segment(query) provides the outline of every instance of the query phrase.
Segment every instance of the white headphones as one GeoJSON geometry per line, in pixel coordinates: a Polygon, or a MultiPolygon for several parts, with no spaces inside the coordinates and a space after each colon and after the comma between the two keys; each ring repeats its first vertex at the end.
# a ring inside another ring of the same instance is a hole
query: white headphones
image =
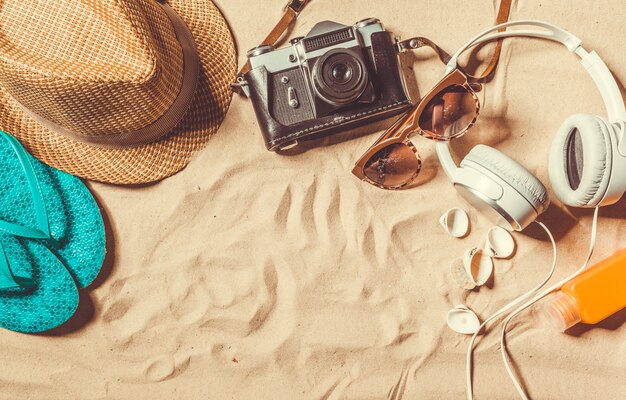
{"type": "MultiPolygon", "coordinates": [[[[581,40],[563,29],[542,21],[525,20],[505,23],[493,27],[478,35],[460,49],[451,59],[446,68],[446,75],[456,68],[458,58],[464,51],[480,44],[502,38],[524,36],[541,38],[559,42],[581,58],[581,63],[596,83],[608,112],[608,120],[598,116],[582,114],[573,115],[564,122],[557,133],[551,148],[549,163],[549,178],[557,197],[566,205],[577,207],[593,207],[614,204],[622,197],[626,189],[626,109],[616,81],[603,61],[594,51],[588,52],[581,47],[581,40]],[[548,31],[528,30],[517,30],[492,33],[502,28],[519,25],[530,25],[545,28],[548,31]]],[[[484,145],[476,145],[457,167],[450,152],[449,142],[437,142],[437,153],[444,170],[462,197],[501,226],[510,230],[522,230],[548,208],[550,202],[547,190],[537,178],[517,162],[495,149],[484,145]]]]}

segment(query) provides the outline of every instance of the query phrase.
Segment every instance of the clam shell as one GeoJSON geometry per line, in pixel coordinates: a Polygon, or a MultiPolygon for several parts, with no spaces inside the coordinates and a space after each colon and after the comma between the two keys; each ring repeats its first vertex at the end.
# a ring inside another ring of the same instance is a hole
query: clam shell
{"type": "Polygon", "coordinates": [[[465,268],[467,272],[478,286],[484,285],[489,279],[493,272],[493,261],[489,254],[479,248],[473,248],[467,251],[463,260],[465,268]]]}
{"type": "Polygon", "coordinates": [[[440,223],[447,233],[453,237],[460,238],[468,234],[469,228],[469,218],[467,214],[463,209],[457,208],[452,208],[444,213],[440,218],[440,223]]]}
{"type": "Polygon", "coordinates": [[[509,231],[501,227],[493,227],[488,230],[485,246],[485,251],[491,256],[495,258],[507,258],[511,256],[515,249],[515,242],[509,231]]]}
{"type": "Polygon", "coordinates": [[[460,305],[448,311],[447,316],[447,324],[449,328],[458,333],[465,334],[473,334],[479,330],[480,322],[475,313],[465,306],[460,305]]]}
{"type": "Polygon", "coordinates": [[[464,264],[463,259],[459,258],[452,261],[450,268],[450,272],[453,280],[462,288],[466,290],[470,290],[476,287],[476,283],[472,277],[467,271],[464,264]]]}

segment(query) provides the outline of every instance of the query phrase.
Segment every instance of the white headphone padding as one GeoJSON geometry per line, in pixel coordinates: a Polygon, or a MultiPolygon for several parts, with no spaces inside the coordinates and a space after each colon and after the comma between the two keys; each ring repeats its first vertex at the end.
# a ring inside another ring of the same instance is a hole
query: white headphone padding
{"type": "MultiPolygon", "coordinates": [[[[544,185],[531,173],[525,168],[514,160],[495,149],[484,145],[479,144],[475,146],[465,158],[464,160],[472,161],[485,167],[515,188],[536,210],[539,215],[548,208],[550,201],[548,193],[544,185]]],[[[460,165],[463,166],[463,161],[460,165]]]]}
{"type": "Polygon", "coordinates": [[[606,122],[600,117],[582,114],[574,114],[564,122],[554,138],[549,157],[549,178],[554,191],[558,198],[567,205],[575,207],[593,207],[599,204],[606,192],[609,182],[612,150],[609,129],[606,122]],[[582,159],[583,163],[579,186],[574,190],[570,185],[568,175],[568,142],[577,129],[582,143],[582,159]]]}
{"type": "MultiPolygon", "coordinates": [[[[556,195],[567,205],[581,207],[592,207],[614,203],[623,195],[626,188],[626,142],[626,107],[617,82],[604,62],[594,51],[589,52],[583,48],[581,40],[565,30],[543,21],[526,20],[509,22],[492,27],[477,35],[454,54],[447,65],[446,74],[457,68],[457,59],[466,50],[483,43],[507,37],[524,36],[541,38],[558,42],[580,57],[582,65],[594,81],[600,92],[608,112],[608,119],[586,115],[576,115],[567,119],[557,134],[550,151],[549,174],[556,195]],[[568,161],[573,166],[572,160],[567,159],[571,155],[577,158],[580,176],[569,176],[568,161]],[[572,134],[578,129],[580,139],[575,142],[577,149],[570,149],[572,134]],[[546,30],[510,29],[499,31],[503,28],[521,27],[525,25],[539,27],[546,30]],[[575,191],[570,184],[570,178],[581,179],[575,191]]],[[[545,188],[538,179],[513,160],[494,149],[478,145],[470,152],[461,164],[467,160],[467,167],[477,163],[504,180],[531,203],[540,214],[549,205],[549,197],[545,188]]],[[[454,180],[457,168],[448,144],[437,143],[437,153],[447,175],[454,180]]]]}

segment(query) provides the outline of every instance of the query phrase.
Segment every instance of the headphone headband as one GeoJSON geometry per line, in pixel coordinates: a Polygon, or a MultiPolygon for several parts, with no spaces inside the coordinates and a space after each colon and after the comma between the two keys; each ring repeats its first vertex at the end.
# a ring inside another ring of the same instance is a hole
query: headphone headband
{"type": "MultiPolygon", "coordinates": [[[[588,52],[581,46],[582,41],[577,37],[567,31],[545,21],[531,20],[521,20],[508,22],[494,26],[478,34],[456,52],[451,58],[446,67],[446,75],[457,67],[458,57],[467,50],[484,43],[503,38],[514,37],[534,37],[559,42],[581,58],[581,64],[592,78],[601,94],[604,103],[607,110],[609,122],[619,124],[624,128],[626,117],[626,106],[616,81],[607,66],[595,51],[588,52]],[[522,25],[539,26],[547,31],[533,30],[508,30],[503,32],[491,33],[500,29],[522,25]]],[[[438,142],[437,147],[437,153],[446,173],[451,179],[457,167],[451,155],[448,142],[438,142]]],[[[622,136],[619,140],[620,153],[626,154],[626,143],[625,130],[621,129],[622,136]]]]}
{"type": "Polygon", "coordinates": [[[498,39],[510,37],[534,37],[558,42],[564,45],[571,52],[575,53],[581,58],[581,62],[596,84],[603,98],[610,122],[617,123],[626,120],[626,109],[621,93],[613,76],[604,62],[595,52],[588,52],[581,46],[582,40],[565,30],[544,21],[532,20],[513,21],[494,26],[477,35],[457,51],[452,57],[447,65],[446,73],[450,72],[457,67],[458,57],[467,50],[478,45],[498,39]],[[547,29],[547,31],[529,30],[512,30],[490,34],[501,29],[521,25],[527,25],[536,26],[547,29]]]}
{"type": "Polygon", "coordinates": [[[512,21],[494,26],[478,34],[457,51],[451,58],[447,66],[447,73],[453,69],[456,68],[458,57],[469,48],[474,47],[483,43],[503,38],[515,36],[525,36],[541,38],[556,41],[563,44],[573,53],[582,44],[582,40],[570,33],[552,24],[543,21],[533,20],[520,20],[518,21],[512,21]],[[511,30],[500,32],[490,35],[488,34],[502,29],[522,25],[528,25],[542,27],[549,31],[525,30],[511,30]]]}

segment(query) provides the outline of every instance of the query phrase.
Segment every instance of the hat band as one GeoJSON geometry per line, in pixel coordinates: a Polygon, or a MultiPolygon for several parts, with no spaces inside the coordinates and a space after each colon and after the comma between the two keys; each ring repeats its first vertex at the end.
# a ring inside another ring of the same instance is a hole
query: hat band
{"type": "Polygon", "coordinates": [[[177,13],[167,4],[160,3],[172,24],[177,38],[181,46],[183,54],[183,81],[177,97],[167,111],[154,122],[138,130],[130,132],[102,135],[86,135],[75,132],[47,119],[23,106],[14,98],[17,103],[28,115],[45,128],[74,140],[96,146],[116,148],[129,148],[144,145],[156,141],[172,131],[181,120],[192,103],[195,93],[200,73],[200,60],[193,36],[187,25],[177,13]]]}

